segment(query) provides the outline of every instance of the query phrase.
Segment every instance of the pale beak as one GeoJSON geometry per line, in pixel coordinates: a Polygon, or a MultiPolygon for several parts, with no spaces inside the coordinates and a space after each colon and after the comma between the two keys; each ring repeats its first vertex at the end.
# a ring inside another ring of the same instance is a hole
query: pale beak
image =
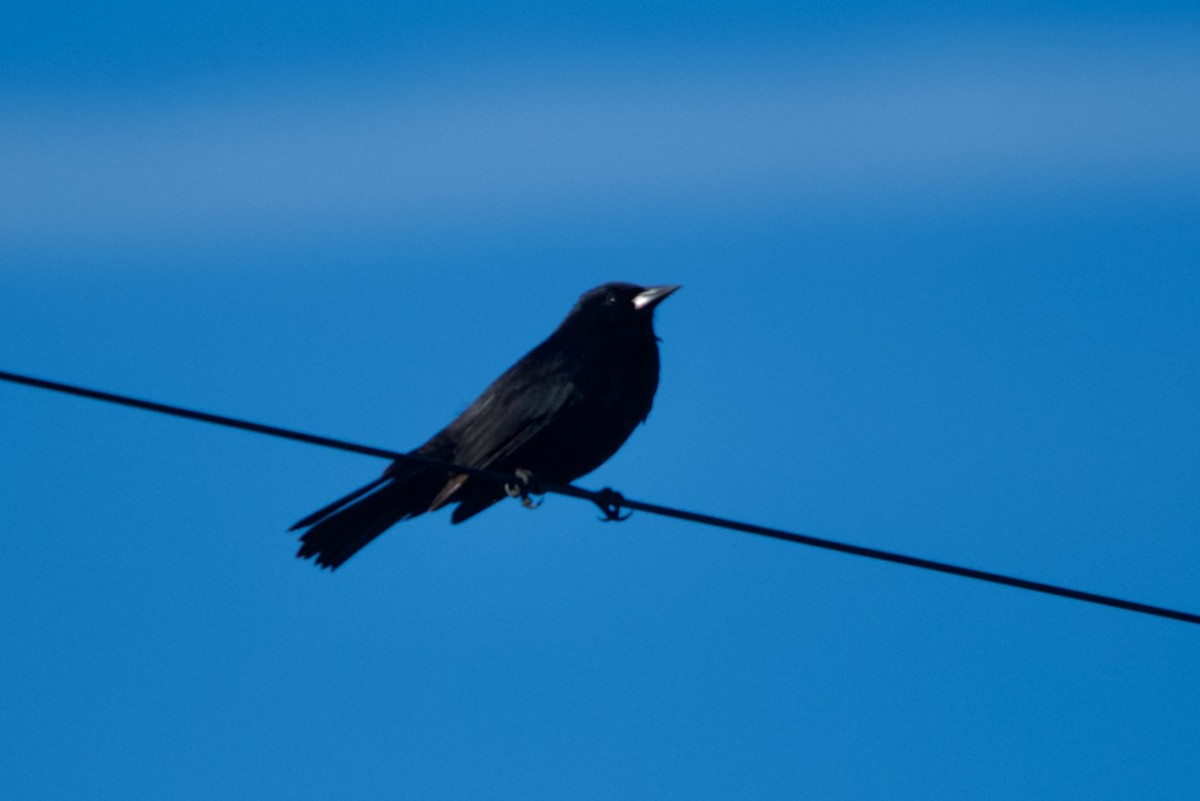
{"type": "Polygon", "coordinates": [[[635,309],[639,310],[645,310],[652,309],[668,296],[677,290],[681,288],[681,285],[665,285],[661,286],[647,287],[634,297],[632,302],[635,309]]]}

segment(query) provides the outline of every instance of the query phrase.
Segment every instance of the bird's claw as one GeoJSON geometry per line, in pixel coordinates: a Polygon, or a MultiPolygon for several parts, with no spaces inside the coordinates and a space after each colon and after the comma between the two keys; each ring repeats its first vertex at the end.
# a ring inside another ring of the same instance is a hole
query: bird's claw
{"type": "Polygon", "coordinates": [[[505,492],[509,497],[520,498],[522,506],[528,509],[535,509],[541,505],[542,500],[536,500],[531,496],[543,494],[540,487],[540,481],[534,473],[524,468],[519,468],[513,471],[519,482],[509,482],[504,485],[505,492]]]}
{"type": "Polygon", "coordinates": [[[602,515],[599,519],[604,522],[623,521],[631,517],[632,511],[627,511],[622,515],[621,511],[624,507],[625,499],[620,493],[610,488],[604,488],[597,493],[593,500],[602,511],[602,515]]]}

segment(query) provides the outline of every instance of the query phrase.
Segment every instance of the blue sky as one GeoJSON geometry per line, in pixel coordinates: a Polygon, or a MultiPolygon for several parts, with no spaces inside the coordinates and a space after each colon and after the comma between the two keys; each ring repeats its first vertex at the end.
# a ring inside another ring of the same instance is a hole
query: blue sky
{"type": "MultiPolygon", "coordinates": [[[[579,483],[647,500],[1197,612],[1200,605],[1200,158],[1200,15],[1181,4],[991,7],[980,4],[548,4],[204,5],[45,4],[0,29],[0,368],[394,448],[418,445],[558,322],[580,292],[608,279],[685,285],[657,311],[664,370],[653,414],[615,459],[579,483]]],[[[295,559],[291,522],[378,473],[376,460],[0,385],[0,497],[6,557],[0,570],[0,794],[7,798],[1163,798],[1195,797],[1200,730],[1195,627],[650,517],[603,525],[583,503],[553,496],[534,513],[508,503],[457,528],[435,514],[396,527],[333,576],[295,559]]]]}

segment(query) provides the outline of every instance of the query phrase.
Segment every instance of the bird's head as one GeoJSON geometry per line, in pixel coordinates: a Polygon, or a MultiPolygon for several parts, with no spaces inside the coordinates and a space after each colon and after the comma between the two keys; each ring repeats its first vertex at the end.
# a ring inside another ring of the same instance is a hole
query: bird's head
{"type": "Polygon", "coordinates": [[[632,331],[651,324],[654,308],[668,296],[679,289],[680,285],[643,286],[618,282],[605,284],[588,291],[582,295],[568,317],[568,321],[582,324],[590,329],[603,328],[617,328],[632,331]]]}

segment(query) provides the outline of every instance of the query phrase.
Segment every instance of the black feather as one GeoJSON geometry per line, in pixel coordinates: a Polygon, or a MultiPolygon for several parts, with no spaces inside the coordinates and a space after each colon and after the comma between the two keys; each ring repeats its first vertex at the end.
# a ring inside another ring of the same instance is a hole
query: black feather
{"type": "MultiPolygon", "coordinates": [[[[510,473],[522,468],[551,483],[568,483],[590,472],[612,456],[649,413],[660,375],[657,340],[653,330],[653,309],[678,286],[648,287],[612,282],[585,293],[556,330],[497,379],[462,414],[413,453],[464,466],[510,473]]],[[[398,461],[376,480],[298,522],[292,529],[311,527],[301,538],[300,557],[314,557],[318,565],[334,569],[396,522],[450,504],[457,504],[450,521],[460,523],[506,496],[503,488],[490,482],[398,461]]]]}

